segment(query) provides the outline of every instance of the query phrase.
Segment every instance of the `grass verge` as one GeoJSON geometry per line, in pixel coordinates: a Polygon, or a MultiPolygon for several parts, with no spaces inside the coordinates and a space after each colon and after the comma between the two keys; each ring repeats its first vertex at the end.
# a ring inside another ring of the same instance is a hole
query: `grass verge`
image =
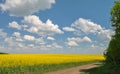
{"type": "Polygon", "coordinates": [[[88,64],[96,62],[101,62],[99,61],[89,61],[87,62],[77,62],[67,63],[57,64],[47,65],[42,67],[42,70],[37,70],[39,71],[32,72],[32,74],[42,74],[48,72],[50,72],[63,69],[69,68],[82,65],[88,64]]]}
{"type": "Polygon", "coordinates": [[[108,64],[102,64],[101,66],[94,68],[84,71],[84,74],[120,74],[120,65],[108,64]]]}

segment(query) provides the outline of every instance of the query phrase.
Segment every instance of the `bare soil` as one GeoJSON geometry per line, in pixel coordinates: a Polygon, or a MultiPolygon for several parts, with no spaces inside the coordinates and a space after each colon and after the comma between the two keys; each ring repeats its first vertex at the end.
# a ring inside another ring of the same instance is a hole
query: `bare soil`
{"type": "Polygon", "coordinates": [[[79,74],[85,71],[86,70],[96,67],[101,63],[98,62],[96,63],[94,63],[80,66],[69,68],[62,70],[60,70],[52,72],[44,73],[47,74],[79,74]]]}

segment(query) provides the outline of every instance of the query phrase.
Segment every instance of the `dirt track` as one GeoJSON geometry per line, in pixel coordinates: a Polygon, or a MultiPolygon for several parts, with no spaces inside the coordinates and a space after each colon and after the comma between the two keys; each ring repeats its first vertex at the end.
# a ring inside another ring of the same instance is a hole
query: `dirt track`
{"type": "Polygon", "coordinates": [[[90,69],[98,66],[100,63],[96,62],[98,63],[94,63],[80,66],[76,67],[69,68],[62,70],[60,70],[52,72],[44,73],[47,74],[79,74],[84,70],[90,69]]]}

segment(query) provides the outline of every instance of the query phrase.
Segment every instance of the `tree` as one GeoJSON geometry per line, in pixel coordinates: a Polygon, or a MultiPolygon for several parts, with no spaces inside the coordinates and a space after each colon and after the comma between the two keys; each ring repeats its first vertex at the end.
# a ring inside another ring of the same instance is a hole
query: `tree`
{"type": "Polygon", "coordinates": [[[107,52],[105,54],[106,58],[106,62],[110,63],[119,64],[120,64],[120,1],[116,1],[115,3],[114,1],[114,5],[112,9],[111,10],[111,20],[112,26],[113,26],[115,31],[115,35],[113,36],[112,37],[112,38],[107,49],[107,52]]]}

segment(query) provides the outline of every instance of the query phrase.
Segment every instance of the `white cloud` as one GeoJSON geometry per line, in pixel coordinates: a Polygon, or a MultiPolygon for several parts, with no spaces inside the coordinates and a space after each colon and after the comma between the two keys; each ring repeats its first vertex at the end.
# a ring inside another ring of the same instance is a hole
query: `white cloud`
{"type": "Polygon", "coordinates": [[[25,17],[24,18],[23,22],[28,25],[29,25],[29,29],[26,30],[32,33],[36,33],[40,35],[46,35],[44,34],[48,35],[54,34],[58,33],[56,34],[61,34],[64,32],[60,30],[58,25],[54,25],[51,20],[48,19],[45,23],[41,21],[39,17],[34,15],[30,15],[25,17]]]}
{"type": "Polygon", "coordinates": [[[52,37],[47,37],[48,40],[54,41],[55,39],[52,37]]]}
{"type": "Polygon", "coordinates": [[[93,44],[90,46],[93,48],[96,46],[93,44]]]}
{"type": "Polygon", "coordinates": [[[86,37],[80,38],[76,37],[78,38],[73,37],[71,38],[67,38],[68,42],[67,43],[68,46],[79,46],[79,43],[86,42],[92,42],[92,41],[89,37],[85,36],[86,37]]]}
{"type": "Polygon", "coordinates": [[[7,37],[3,40],[7,43],[5,44],[11,48],[15,47],[18,43],[13,40],[13,37],[7,37]]]}
{"type": "Polygon", "coordinates": [[[97,37],[103,40],[110,40],[111,39],[111,35],[115,34],[114,33],[113,30],[109,29],[104,29],[106,28],[101,27],[101,25],[95,23],[87,19],[80,18],[77,20],[73,23],[72,23],[71,27],[75,29],[75,34],[78,35],[85,34],[89,35],[87,34],[92,34],[97,35],[97,37]]]}
{"type": "Polygon", "coordinates": [[[43,31],[49,32],[58,33],[60,34],[63,33],[59,28],[59,26],[58,25],[54,25],[51,20],[48,19],[43,27],[43,31]],[[47,30],[46,31],[46,29],[47,29],[47,30]]]}
{"type": "Polygon", "coordinates": [[[91,42],[93,41],[89,38],[90,37],[85,36],[82,41],[91,42]]]}
{"type": "Polygon", "coordinates": [[[16,41],[21,42],[25,41],[24,40],[20,38],[16,38],[16,41]]]}
{"type": "Polygon", "coordinates": [[[20,35],[22,35],[18,32],[14,32],[13,35],[14,36],[18,38],[20,38],[20,35]]]}
{"type": "Polygon", "coordinates": [[[30,35],[24,35],[24,39],[30,41],[36,40],[35,39],[35,37],[30,35]]]}
{"type": "Polygon", "coordinates": [[[7,35],[7,33],[2,31],[4,30],[2,29],[0,29],[0,37],[1,37],[5,38],[7,35]]]}
{"type": "Polygon", "coordinates": [[[37,49],[42,50],[40,49],[44,50],[40,47],[43,47],[44,45],[44,48],[48,48],[45,46],[45,43],[42,38],[35,38],[34,36],[30,35],[22,35],[18,32],[15,32],[11,35],[13,36],[6,37],[3,42],[5,43],[3,44],[7,44],[2,46],[6,47],[5,46],[13,51],[16,51],[16,52],[19,51],[17,52],[23,51],[23,54],[26,50],[26,52],[32,51],[32,49],[37,49]],[[22,50],[23,48],[24,50],[22,50]],[[33,42],[30,42],[31,41],[33,42]],[[14,50],[13,49],[14,47],[14,50]]]}
{"type": "Polygon", "coordinates": [[[34,33],[38,33],[39,29],[36,27],[30,27],[30,28],[26,30],[29,32],[34,33]]]}
{"type": "Polygon", "coordinates": [[[60,49],[64,48],[56,43],[53,43],[49,45],[46,45],[47,48],[54,48],[60,49]]]}
{"type": "Polygon", "coordinates": [[[39,17],[35,15],[28,15],[30,16],[25,16],[23,22],[27,24],[29,24],[33,26],[34,24],[34,26],[38,26],[43,24],[39,17]]]}
{"type": "Polygon", "coordinates": [[[72,25],[72,27],[73,27],[82,31],[85,33],[95,33],[103,29],[102,28],[100,25],[99,25],[89,20],[81,18],[79,18],[79,19],[75,21],[72,25]]]}
{"type": "Polygon", "coordinates": [[[22,19],[22,24],[23,24],[25,25],[20,25],[16,22],[14,21],[10,23],[9,24],[10,29],[11,28],[15,28],[19,30],[24,30],[29,32],[32,33],[38,34],[40,36],[44,36],[57,34],[61,34],[65,33],[61,30],[60,30],[58,25],[52,23],[52,21],[48,19],[45,23],[41,21],[39,17],[35,15],[28,15],[30,16],[25,16],[23,21],[22,19]]]}
{"type": "Polygon", "coordinates": [[[98,44],[96,45],[97,44],[92,44],[90,47],[90,48],[95,49],[99,50],[97,51],[103,50],[103,52],[106,48],[106,46],[98,44]]]}
{"type": "Polygon", "coordinates": [[[11,35],[16,38],[14,39],[19,42],[20,42],[24,41],[21,36],[21,33],[19,32],[15,32],[11,35]]]}
{"type": "Polygon", "coordinates": [[[28,47],[34,47],[36,45],[33,44],[29,44],[28,47]]]}
{"type": "Polygon", "coordinates": [[[21,30],[21,26],[16,22],[14,21],[10,23],[9,24],[10,29],[11,28],[15,28],[16,29],[21,30]]]}
{"type": "Polygon", "coordinates": [[[5,0],[5,2],[0,4],[0,9],[1,7],[2,11],[9,11],[10,13],[10,15],[15,16],[23,16],[32,14],[41,10],[43,10],[51,8],[52,4],[55,4],[55,0],[5,0]]]}
{"type": "Polygon", "coordinates": [[[18,47],[20,48],[24,48],[24,45],[22,43],[18,43],[18,47]]]}
{"type": "Polygon", "coordinates": [[[14,28],[20,30],[24,30],[28,32],[38,34],[40,36],[44,36],[57,34],[61,34],[65,33],[61,30],[60,30],[58,25],[52,23],[52,21],[48,19],[45,23],[41,21],[39,17],[35,15],[28,15],[30,16],[25,16],[23,20],[22,19],[22,24],[24,25],[19,25],[18,23],[14,21],[10,23],[9,22],[9,27],[12,28],[14,28]]]}
{"type": "Polygon", "coordinates": [[[36,40],[35,38],[35,42],[40,45],[43,45],[47,43],[41,38],[37,38],[36,40]]]}
{"type": "Polygon", "coordinates": [[[72,41],[67,42],[67,45],[70,46],[80,46],[76,43],[78,42],[72,41]]]}
{"type": "Polygon", "coordinates": [[[74,41],[79,43],[84,42],[92,42],[92,40],[88,37],[86,36],[82,38],[76,37],[78,38],[73,37],[71,38],[67,38],[68,41],[74,41]]]}
{"type": "Polygon", "coordinates": [[[69,31],[70,32],[75,31],[75,29],[71,27],[64,27],[63,30],[65,31],[69,31]]]}
{"type": "Polygon", "coordinates": [[[99,33],[98,31],[98,37],[102,40],[111,40],[111,36],[114,35],[114,31],[109,29],[104,29],[105,30],[101,30],[99,33]]]}
{"type": "Polygon", "coordinates": [[[63,46],[56,44],[58,43],[54,43],[51,45],[58,49],[62,49],[63,47],[63,46]]]}
{"type": "MultiPolygon", "coordinates": [[[[28,15],[30,16],[25,16],[21,23],[20,24],[22,23],[24,25],[19,25],[18,23],[14,21],[10,23],[9,24],[9,27],[19,29],[17,30],[21,30],[20,32],[13,32],[13,34],[11,36],[7,37],[7,33],[3,32],[2,28],[1,30],[0,28],[0,36],[6,37],[3,39],[5,39],[3,44],[7,44],[2,47],[8,46],[7,47],[10,49],[14,51],[15,49],[17,52],[18,48],[21,52],[21,49],[25,49],[22,52],[36,51],[35,52],[39,51],[38,53],[42,51],[40,50],[46,50],[47,53],[48,49],[50,51],[54,50],[59,51],[55,49],[64,49],[64,44],[60,45],[58,45],[55,41],[59,42],[60,41],[58,40],[54,40],[56,39],[52,36],[55,34],[62,34],[63,32],[64,31],[60,30],[58,25],[53,24],[51,20],[48,19],[46,22],[41,21],[39,17],[34,15],[28,15]],[[30,31],[30,35],[23,35],[21,31],[23,31],[23,30],[29,32],[30,31]],[[13,24],[17,24],[18,25],[14,25],[13,24]],[[50,42],[47,40],[51,40],[50,42]],[[38,35],[34,35],[35,34],[37,34],[38,35]],[[33,34],[31,34],[32,33],[35,33],[33,34]],[[31,50],[34,49],[36,50],[31,50]]],[[[104,46],[100,45],[99,41],[103,40],[107,40],[108,38],[110,41],[111,36],[110,36],[113,31],[109,29],[106,29],[97,24],[93,23],[91,24],[92,21],[88,20],[89,21],[83,21],[85,22],[83,23],[88,22],[89,25],[83,24],[81,25],[86,25],[87,29],[84,30],[84,27],[81,28],[80,23],[76,25],[74,24],[76,21],[69,27],[64,27],[63,30],[66,31],[72,32],[83,33],[83,35],[81,36],[69,37],[67,38],[67,42],[61,41],[60,42],[66,43],[66,49],[72,49],[74,50],[72,51],[77,51],[73,49],[76,49],[74,48],[79,49],[80,47],[81,51],[83,47],[85,50],[83,51],[93,51],[92,49],[96,50],[97,49],[102,51],[106,46],[104,42],[103,43],[101,42],[104,46]],[[88,44],[85,46],[81,44],[83,43],[88,44]],[[95,36],[96,37],[91,37],[91,36],[95,36]],[[97,29],[92,29],[95,28],[97,29]],[[96,40],[93,39],[95,38],[96,40]],[[73,48],[70,47],[75,47],[73,48]]],[[[84,20],[86,20],[85,18],[84,20]]],[[[64,53],[64,50],[63,51],[64,53]]]]}
{"type": "MultiPolygon", "coordinates": [[[[64,47],[60,45],[59,45],[55,42],[50,43],[52,44],[47,43],[47,41],[48,40],[44,41],[45,38],[41,37],[38,38],[34,36],[30,35],[23,35],[22,33],[18,32],[12,32],[14,33],[10,36],[5,37],[2,41],[2,43],[0,43],[0,46],[3,46],[0,48],[1,51],[2,49],[1,48],[5,48],[2,50],[4,50],[11,53],[38,53],[42,51],[47,51],[45,52],[52,50],[62,49],[64,47]]],[[[54,40],[52,39],[56,40],[52,37],[48,37],[48,39],[54,40]]]]}

